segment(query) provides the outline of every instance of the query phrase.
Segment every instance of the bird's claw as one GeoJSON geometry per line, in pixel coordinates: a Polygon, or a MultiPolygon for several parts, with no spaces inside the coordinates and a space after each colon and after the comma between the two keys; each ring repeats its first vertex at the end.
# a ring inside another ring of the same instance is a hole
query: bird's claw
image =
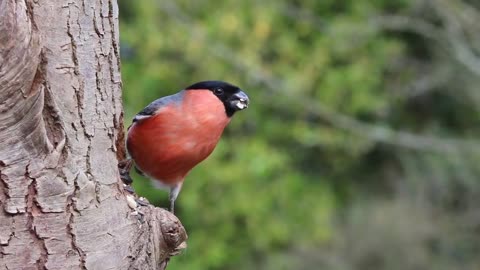
{"type": "Polygon", "coordinates": [[[124,184],[123,187],[124,190],[131,194],[134,194],[135,193],[135,189],[130,185],[124,184]]]}
{"type": "Polygon", "coordinates": [[[130,177],[129,172],[124,172],[120,171],[120,177],[123,183],[126,183],[124,184],[129,185],[133,183],[133,179],[130,177]]]}
{"type": "Polygon", "coordinates": [[[131,159],[127,159],[120,162],[119,162],[118,166],[121,180],[126,184],[129,185],[133,182],[133,179],[131,178],[129,173],[130,173],[131,168],[133,165],[133,160],[131,159]]]}

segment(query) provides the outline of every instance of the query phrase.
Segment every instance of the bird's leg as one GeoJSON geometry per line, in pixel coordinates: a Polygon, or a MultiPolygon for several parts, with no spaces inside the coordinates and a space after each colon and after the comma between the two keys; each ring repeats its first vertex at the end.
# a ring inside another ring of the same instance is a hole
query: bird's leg
{"type": "Polygon", "coordinates": [[[174,207],[175,201],[179,194],[182,187],[183,182],[181,182],[175,185],[176,186],[171,187],[169,195],[170,207],[170,211],[173,215],[174,211],[174,207]]]}
{"type": "Polygon", "coordinates": [[[119,163],[118,165],[119,169],[120,177],[122,180],[126,185],[130,185],[133,181],[131,177],[130,176],[130,172],[131,168],[133,165],[133,159],[130,159],[128,158],[120,162],[119,163]]]}
{"type": "Polygon", "coordinates": [[[118,165],[120,177],[123,183],[124,190],[132,194],[136,192],[135,191],[134,188],[130,185],[133,183],[133,179],[131,178],[130,173],[132,167],[134,163],[133,159],[129,158],[128,158],[118,163],[118,165]]]}
{"type": "Polygon", "coordinates": [[[169,256],[168,258],[167,258],[163,261],[161,263],[159,267],[160,270],[165,270],[168,265],[168,264],[170,260],[169,256]]]}

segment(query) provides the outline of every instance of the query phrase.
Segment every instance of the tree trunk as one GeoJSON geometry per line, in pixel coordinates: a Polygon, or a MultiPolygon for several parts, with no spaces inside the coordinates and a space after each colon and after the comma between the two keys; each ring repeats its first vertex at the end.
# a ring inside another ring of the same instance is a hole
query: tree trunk
{"type": "Polygon", "coordinates": [[[143,217],[129,207],[119,176],[117,164],[124,156],[124,144],[121,96],[121,81],[119,69],[118,12],[116,0],[63,0],[53,1],[31,0],[0,0],[0,269],[157,269],[163,261],[185,245],[186,234],[180,222],[166,210],[152,207],[142,207],[143,217]]]}

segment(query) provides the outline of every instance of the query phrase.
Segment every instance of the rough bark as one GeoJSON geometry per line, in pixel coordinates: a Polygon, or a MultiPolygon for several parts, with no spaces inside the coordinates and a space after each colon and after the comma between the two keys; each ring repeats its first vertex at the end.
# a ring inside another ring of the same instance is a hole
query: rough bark
{"type": "Polygon", "coordinates": [[[129,207],[120,182],[117,165],[124,152],[121,95],[121,81],[119,69],[118,14],[116,0],[61,0],[57,1],[27,0],[0,0],[0,269],[155,269],[169,256],[185,245],[186,234],[180,222],[166,210],[152,207],[142,207],[143,219],[129,207]]]}

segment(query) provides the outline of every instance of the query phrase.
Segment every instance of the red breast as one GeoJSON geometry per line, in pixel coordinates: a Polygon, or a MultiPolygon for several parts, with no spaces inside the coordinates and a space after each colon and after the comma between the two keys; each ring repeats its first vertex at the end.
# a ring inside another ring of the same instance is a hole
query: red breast
{"type": "Polygon", "coordinates": [[[167,185],[173,185],[182,181],[192,168],[211,154],[219,140],[224,129],[231,119],[226,115],[223,103],[209,90],[195,90],[193,91],[183,91],[183,99],[178,104],[174,103],[161,107],[154,116],[135,122],[128,131],[127,148],[130,154],[135,161],[138,168],[148,176],[167,185]]]}

